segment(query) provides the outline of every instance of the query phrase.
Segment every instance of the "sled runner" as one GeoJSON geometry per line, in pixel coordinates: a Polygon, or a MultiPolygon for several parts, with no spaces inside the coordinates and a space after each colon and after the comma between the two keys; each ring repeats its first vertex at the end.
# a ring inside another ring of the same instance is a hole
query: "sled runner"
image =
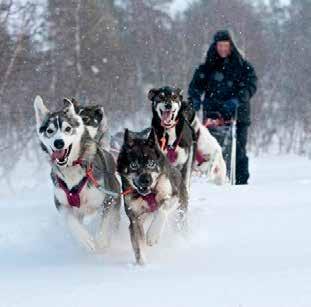
{"type": "Polygon", "coordinates": [[[223,156],[226,163],[227,169],[227,175],[229,179],[231,185],[235,185],[236,181],[236,116],[229,120],[224,120],[219,112],[211,112],[206,114],[206,118],[204,124],[208,128],[210,132],[217,140],[222,148],[223,156]]]}

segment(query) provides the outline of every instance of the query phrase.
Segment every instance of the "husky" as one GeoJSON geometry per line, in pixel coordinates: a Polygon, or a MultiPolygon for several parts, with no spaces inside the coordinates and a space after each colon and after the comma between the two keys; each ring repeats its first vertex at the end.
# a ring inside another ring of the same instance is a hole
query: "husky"
{"type": "Polygon", "coordinates": [[[158,89],[151,89],[148,94],[148,98],[152,103],[152,127],[155,131],[161,149],[173,166],[178,168],[181,171],[188,193],[190,193],[190,183],[192,170],[196,148],[195,135],[193,129],[182,114],[183,106],[180,97],[180,90],[169,87],[163,87],[158,89]]]}
{"type": "Polygon", "coordinates": [[[120,184],[116,176],[116,165],[110,153],[100,148],[91,136],[80,115],[78,115],[72,102],[68,101],[68,105],[56,112],[50,112],[45,105],[41,97],[37,96],[34,101],[34,105],[36,117],[36,128],[41,147],[48,157],[51,167],[51,177],[54,188],[54,201],[56,207],[64,217],[74,237],[86,248],[90,251],[97,252],[109,246],[111,236],[113,231],[117,228],[120,217],[120,184]],[[83,222],[85,217],[98,215],[101,221],[99,230],[94,236],[88,231],[83,222]],[[107,194],[107,190],[114,193],[114,198],[107,194]]]}
{"type": "Polygon", "coordinates": [[[110,134],[109,130],[107,117],[104,110],[104,107],[99,105],[93,105],[83,106],[74,98],[64,98],[63,102],[65,106],[68,106],[71,102],[74,106],[76,113],[81,116],[82,120],[88,131],[91,137],[93,137],[100,147],[106,149],[104,150],[110,151],[110,134]]]}
{"type": "MultiPolygon", "coordinates": [[[[226,171],[226,164],[223,158],[222,149],[215,137],[213,137],[209,131],[200,121],[190,103],[183,100],[182,91],[181,89],[166,86],[158,89],[151,89],[147,97],[152,101],[153,115],[152,127],[157,127],[160,136],[163,129],[166,136],[166,144],[176,144],[176,138],[178,141],[178,127],[182,121],[186,127],[187,123],[192,128],[194,133],[195,151],[193,162],[193,170],[198,172],[207,174],[209,179],[213,182],[219,185],[225,184],[227,182],[226,171]]],[[[164,151],[167,152],[167,150],[164,146],[164,151]]],[[[175,150],[178,155],[178,151],[175,148],[175,150]]]]}
{"type": "Polygon", "coordinates": [[[188,195],[180,172],[175,168],[171,166],[166,157],[162,152],[159,146],[156,136],[153,129],[147,139],[140,136],[129,130],[125,130],[124,141],[118,160],[117,167],[121,177],[124,199],[126,213],[130,221],[129,229],[132,245],[134,251],[136,262],[141,265],[145,263],[145,249],[146,245],[153,246],[158,242],[165,227],[169,215],[175,212],[179,218],[180,227],[184,226],[188,203],[188,195]],[[152,221],[145,235],[144,224],[148,216],[152,216],[152,221]]]}

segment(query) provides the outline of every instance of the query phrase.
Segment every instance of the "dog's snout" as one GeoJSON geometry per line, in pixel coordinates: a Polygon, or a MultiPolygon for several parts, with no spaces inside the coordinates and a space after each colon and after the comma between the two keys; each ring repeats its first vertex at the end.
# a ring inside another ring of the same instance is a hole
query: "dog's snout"
{"type": "Polygon", "coordinates": [[[165,104],[165,108],[168,110],[172,109],[172,105],[170,103],[166,103],[168,104],[165,104]]]}
{"type": "Polygon", "coordinates": [[[152,182],[152,178],[150,174],[142,174],[141,176],[140,174],[139,181],[140,186],[144,187],[148,187],[150,186],[152,182]]]}
{"type": "Polygon", "coordinates": [[[65,144],[63,140],[61,139],[56,139],[54,142],[54,147],[59,150],[63,148],[65,144]]]}

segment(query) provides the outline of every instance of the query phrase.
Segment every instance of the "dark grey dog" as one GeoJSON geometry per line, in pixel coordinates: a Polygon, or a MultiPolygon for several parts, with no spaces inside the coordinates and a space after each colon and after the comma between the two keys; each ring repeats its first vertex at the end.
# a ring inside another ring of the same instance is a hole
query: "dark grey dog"
{"type": "Polygon", "coordinates": [[[153,129],[147,139],[136,133],[126,130],[124,137],[124,142],[118,160],[118,171],[121,176],[126,212],[130,221],[130,236],[136,259],[138,264],[144,264],[145,260],[144,253],[144,248],[146,243],[151,246],[157,243],[163,231],[167,221],[168,215],[174,212],[178,212],[181,222],[185,222],[185,217],[188,204],[188,195],[181,174],[177,168],[172,167],[159,147],[157,139],[153,129]],[[146,239],[143,225],[145,220],[148,215],[153,215],[151,224],[146,234],[146,239]]]}
{"type": "Polygon", "coordinates": [[[116,227],[119,221],[120,207],[120,184],[116,175],[116,165],[110,153],[99,147],[95,141],[90,135],[80,115],[77,114],[74,105],[69,101],[67,106],[57,112],[50,112],[45,106],[41,97],[37,96],[34,102],[36,115],[37,131],[41,146],[49,158],[51,166],[51,175],[54,186],[54,194],[55,204],[58,210],[64,215],[70,229],[75,237],[88,249],[94,251],[107,247],[109,245],[112,232],[116,227]],[[83,224],[83,218],[97,213],[101,218],[101,227],[95,237],[91,235],[83,224]],[[114,193],[115,197],[113,200],[106,192],[109,191],[114,193]]]}

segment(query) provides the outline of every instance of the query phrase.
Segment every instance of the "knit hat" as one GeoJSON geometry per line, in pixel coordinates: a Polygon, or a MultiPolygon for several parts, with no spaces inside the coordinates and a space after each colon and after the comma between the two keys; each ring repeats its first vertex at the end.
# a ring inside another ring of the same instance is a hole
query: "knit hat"
{"type": "Polygon", "coordinates": [[[230,34],[228,30],[223,30],[216,32],[216,34],[214,36],[214,42],[216,43],[220,41],[232,41],[231,35],[230,34]]]}

